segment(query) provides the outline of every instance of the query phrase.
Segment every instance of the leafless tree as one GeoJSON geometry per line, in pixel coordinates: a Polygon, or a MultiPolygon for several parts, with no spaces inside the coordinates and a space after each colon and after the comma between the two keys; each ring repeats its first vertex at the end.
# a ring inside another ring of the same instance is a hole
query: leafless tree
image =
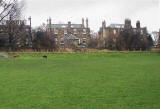
{"type": "Polygon", "coordinates": [[[5,18],[11,14],[12,13],[13,15],[13,11],[14,11],[17,4],[17,0],[0,0],[0,22],[5,18]]]}
{"type": "Polygon", "coordinates": [[[10,10],[10,12],[6,18],[5,18],[8,22],[7,27],[8,27],[9,43],[9,47],[13,49],[14,47],[14,49],[21,46],[24,46],[26,42],[27,34],[27,28],[28,28],[25,24],[25,20],[23,20],[21,19],[22,11],[24,7],[24,3],[23,2],[19,2],[16,0],[15,2],[14,0],[14,4],[13,6],[10,10]],[[22,43],[23,41],[23,45],[22,43]]]}
{"type": "Polygon", "coordinates": [[[98,38],[90,38],[89,42],[88,43],[88,48],[97,48],[98,46],[98,38]]]}
{"type": "Polygon", "coordinates": [[[43,50],[53,52],[54,51],[56,46],[55,45],[55,40],[53,36],[52,37],[52,32],[47,32],[46,30],[46,26],[47,25],[43,24],[42,25],[38,27],[35,29],[34,28],[33,37],[34,35],[33,40],[33,49],[36,51],[42,51],[43,50]]]}

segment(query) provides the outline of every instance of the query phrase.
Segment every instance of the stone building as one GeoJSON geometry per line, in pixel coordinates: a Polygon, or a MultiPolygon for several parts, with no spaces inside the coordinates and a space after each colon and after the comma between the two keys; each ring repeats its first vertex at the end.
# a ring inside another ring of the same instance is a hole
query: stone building
{"type": "MultiPolygon", "coordinates": [[[[10,20],[12,21],[8,20],[2,20],[0,23],[0,45],[8,46],[9,44],[9,31],[12,31],[12,35],[13,34],[13,30],[18,33],[19,32],[23,30],[21,29],[24,29],[23,33],[24,32],[26,32],[26,35],[27,33],[29,37],[29,32],[30,26],[28,25],[26,25],[26,21],[24,20],[10,20]],[[9,30],[9,27],[11,29],[12,27],[12,30],[9,30]],[[4,42],[5,42],[5,44],[1,43],[4,42]],[[22,27],[23,24],[23,28],[22,27]]],[[[17,41],[17,45],[21,46],[20,43],[20,38],[18,38],[17,41]]],[[[26,45],[28,43],[30,43],[26,41],[26,45]]],[[[27,37],[26,40],[28,39],[27,37]]],[[[16,34],[15,32],[14,34],[16,34]]]]}
{"type": "Polygon", "coordinates": [[[9,23],[5,20],[4,20],[0,22],[0,47],[4,46],[8,46],[9,44],[9,36],[7,32],[8,28],[7,27],[7,23],[9,23]]]}
{"type": "Polygon", "coordinates": [[[70,22],[67,23],[69,24],[52,24],[51,17],[48,21],[47,19],[47,33],[51,33],[51,36],[54,37],[56,45],[58,45],[60,47],[70,47],[74,46],[81,47],[86,47],[87,45],[88,40],[90,37],[90,29],[88,23],[88,19],[86,19],[86,23],[85,25],[85,21],[82,17],[82,24],[73,24],[70,22]]]}
{"type": "Polygon", "coordinates": [[[143,35],[147,34],[147,28],[145,27],[141,27],[140,22],[141,21],[137,21],[135,29],[133,26],[132,28],[131,21],[130,19],[126,19],[124,24],[110,24],[107,28],[106,26],[106,22],[104,21],[102,22],[102,26],[99,31],[99,36],[101,39],[110,37],[110,36],[114,37],[118,37],[119,33],[124,30],[126,29],[135,33],[141,33],[139,34],[143,35]]]}

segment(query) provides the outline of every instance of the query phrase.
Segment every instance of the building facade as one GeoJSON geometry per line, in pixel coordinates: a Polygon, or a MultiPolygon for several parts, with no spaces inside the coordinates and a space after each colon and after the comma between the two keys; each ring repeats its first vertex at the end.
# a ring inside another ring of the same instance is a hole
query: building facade
{"type": "Polygon", "coordinates": [[[126,19],[124,24],[110,24],[107,28],[106,26],[106,22],[104,21],[102,22],[102,26],[99,31],[99,37],[103,39],[103,38],[107,38],[111,36],[114,37],[119,37],[117,36],[121,33],[120,32],[125,30],[126,29],[135,33],[140,33],[142,35],[146,35],[147,33],[147,28],[145,27],[141,27],[140,22],[141,21],[137,21],[135,29],[133,26],[132,28],[131,21],[130,19],[126,19]]]}
{"type": "Polygon", "coordinates": [[[73,46],[82,47],[86,47],[87,45],[87,43],[90,37],[90,29],[88,23],[88,19],[86,19],[86,25],[85,26],[85,21],[83,18],[82,20],[82,24],[73,24],[70,22],[67,23],[69,24],[52,24],[51,19],[51,17],[48,21],[47,19],[47,33],[51,33],[51,36],[54,37],[56,45],[58,45],[60,47],[68,47],[73,46]]]}
{"type": "MultiPolygon", "coordinates": [[[[26,34],[25,33],[26,37],[26,44],[30,43],[29,42],[29,32],[30,26],[28,25],[26,25],[26,21],[24,20],[2,20],[0,23],[0,38],[1,44],[0,45],[9,46],[10,35],[9,37],[10,34],[14,35],[12,34],[17,35],[17,34],[21,35],[24,35],[25,32],[26,34]],[[6,44],[3,44],[1,42],[6,42],[4,43],[6,44]]],[[[16,44],[19,46],[21,46],[21,38],[15,38],[16,40],[16,44]]]]}

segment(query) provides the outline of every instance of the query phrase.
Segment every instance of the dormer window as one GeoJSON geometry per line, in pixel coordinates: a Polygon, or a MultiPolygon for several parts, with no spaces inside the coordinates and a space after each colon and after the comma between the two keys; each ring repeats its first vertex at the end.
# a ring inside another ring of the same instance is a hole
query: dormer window
{"type": "Polygon", "coordinates": [[[77,34],[77,29],[74,29],[74,34],[77,34]]]}
{"type": "Polygon", "coordinates": [[[64,34],[67,34],[67,29],[64,29],[64,34]]]}

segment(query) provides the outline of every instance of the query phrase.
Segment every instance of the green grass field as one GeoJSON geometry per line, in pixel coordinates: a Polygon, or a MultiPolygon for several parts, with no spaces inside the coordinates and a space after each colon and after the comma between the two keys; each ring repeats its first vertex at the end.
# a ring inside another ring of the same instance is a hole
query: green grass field
{"type": "Polygon", "coordinates": [[[160,109],[160,54],[154,53],[101,53],[79,54],[71,54],[45,54],[48,56],[48,60],[42,59],[43,54],[23,54],[18,58],[14,60],[13,59],[9,60],[0,57],[0,109],[160,109]]]}

